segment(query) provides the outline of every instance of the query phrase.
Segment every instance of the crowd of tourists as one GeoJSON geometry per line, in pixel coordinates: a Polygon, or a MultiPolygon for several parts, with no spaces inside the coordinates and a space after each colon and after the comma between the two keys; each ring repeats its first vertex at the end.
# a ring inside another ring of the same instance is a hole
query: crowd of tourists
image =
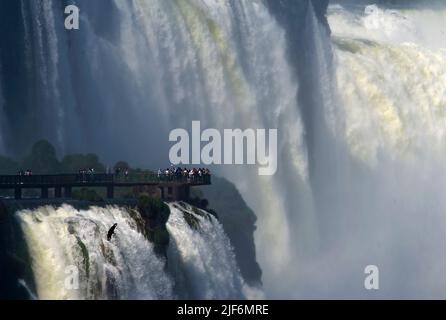
{"type": "Polygon", "coordinates": [[[96,173],[94,168],[87,168],[89,169],[82,168],[81,170],[80,168],[78,173],[81,175],[91,174],[95,174],[96,173]]]}
{"type": "Polygon", "coordinates": [[[18,171],[18,176],[32,176],[33,174],[32,170],[30,169],[26,170],[25,171],[23,170],[18,171]]]}
{"type": "Polygon", "coordinates": [[[171,168],[167,168],[163,170],[159,168],[157,175],[160,180],[181,180],[186,179],[184,180],[192,181],[208,177],[210,177],[211,173],[209,169],[205,168],[194,168],[190,169],[177,167],[172,166],[171,168]]]}
{"type": "MultiPolygon", "coordinates": [[[[166,180],[170,181],[175,180],[180,180],[195,181],[199,179],[203,179],[211,176],[210,170],[206,168],[194,168],[190,169],[172,166],[169,168],[163,169],[158,169],[157,176],[159,180],[166,180]]],[[[82,181],[86,182],[91,180],[94,175],[96,174],[96,170],[93,168],[83,168],[78,170],[78,178],[82,181]]],[[[125,168],[115,168],[114,176],[119,177],[129,177],[129,169],[125,168]]],[[[32,176],[33,174],[32,170],[29,169],[25,171],[21,170],[17,173],[20,176],[32,176]]],[[[110,176],[112,170],[108,169],[107,172],[110,176]]]]}

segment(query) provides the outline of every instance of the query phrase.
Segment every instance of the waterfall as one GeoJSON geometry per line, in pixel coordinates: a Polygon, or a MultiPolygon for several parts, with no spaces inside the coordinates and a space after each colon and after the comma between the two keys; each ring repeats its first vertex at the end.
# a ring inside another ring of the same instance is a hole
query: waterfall
{"type": "MultiPolygon", "coordinates": [[[[387,286],[379,291],[379,297],[444,297],[444,270],[446,260],[438,245],[443,240],[446,175],[443,169],[446,126],[445,5],[432,8],[424,0],[411,7],[367,6],[340,0],[330,6],[327,15],[331,36],[324,27],[317,1],[253,1],[180,0],[76,1],[81,9],[81,30],[64,31],[61,1],[16,2],[23,38],[9,48],[26,65],[8,86],[5,82],[18,62],[1,48],[3,87],[14,88],[0,96],[0,120],[9,119],[8,126],[0,128],[4,145],[18,154],[36,137],[50,139],[63,152],[95,152],[111,162],[128,156],[131,163],[164,166],[168,161],[168,133],[175,128],[189,128],[192,120],[200,120],[203,128],[278,128],[278,173],[272,177],[258,177],[256,168],[233,166],[214,167],[212,171],[234,182],[246,201],[259,217],[256,244],[268,297],[371,297],[363,288],[363,267],[376,263],[386,275],[387,286]],[[296,16],[280,21],[284,2],[296,16]]],[[[241,280],[230,249],[217,221],[172,203],[172,216],[168,228],[174,241],[170,250],[174,282],[162,269],[162,262],[155,258],[150,246],[135,229],[127,211],[115,208],[93,208],[82,213],[68,206],[57,209],[47,208],[18,214],[31,247],[38,297],[80,298],[60,285],[67,265],[79,265],[82,277],[92,276],[81,298],[141,297],[146,298],[167,298],[175,296],[214,298],[251,298],[241,280]],[[108,225],[115,219],[122,221],[122,232],[113,243],[103,243],[104,252],[98,251],[97,241],[108,225]],[[88,273],[85,267],[83,248],[93,253],[88,273]],[[199,220],[201,231],[191,229],[187,219],[199,220]],[[160,279],[147,287],[139,285],[150,283],[151,274],[160,279]],[[63,226],[63,220],[70,222],[72,234],[63,226]],[[94,235],[87,235],[79,225],[85,225],[94,235]],[[127,243],[137,244],[129,253],[127,243]]]]}
{"type": "MultiPolygon", "coordinates": [[[[44,107],[56,109],[64,104],[64,112],[55,123],[62,121],[64,148],[73,151],[93,151],[104,156],[110,161],[120,160],[123,154],[129,155],[134,163],[150,163],[153,167],[165,165],[168,160],[168,134],[172,129],[189,127],[192,120],[200,120],[204,128],[215,128],[221,130],[228,128],[254,128],[279,129],[279,166],[281,170],[276,177],[258,177],[257,168],[233,167],[221,167],[212,170],[231,179],[241,191],[244,197],[259,217],[260,228],[256,236],[260,247],[268,250],[259,250],[261,262],[277,276],[287,267],[292,246],[289,230],[295,211],[305,212],[308,206],[307,165],[307,153],[299,110],[296,106],[298,83],[288,62],[285,32],[271,15],[263,1],[170,0],[93,2],[80,0],[78,4],[82,9],[82,28],[77,32],[68,32],[60,28],[50,32],[45,31],[54,21],[55,14],[49,14],[49,5],[33,4],[29,9],[32,17],[34,46],[30,49],[38,59],[33,62],[44,88],[53,98],[44,107]],[[52,87],[57,79],[65,79],[60,86],[57,91],[52,87]],[[99,14],[106,5],[108,20],[99,14]],[[59,96],[67,97],[62,104],[56,103],[59,96]],[[58,55],[53,53],[55,46],[59,47],[58,55]],[[97,125],[98,121],[102,124],[99,131],[97,125]]],[[[297,230],[307,234],[311,233],[311,219],[304,214],[297,230]]]]}
{"type": "Polygon", "coordinates": [[[313,285],[314,290],[301,291],[297,296],[314,297],[374,298],[373,294],[364,290],[362,272],[368,264],[378,265],[386,275],[386,286],[380,289],[377,296],[383,298],[444,297],[444,278],[440,271],[446,263],[446,256],[438,250],[438,242],[443,238],[446,225],[444,214],[445,201],[442,192],[446,182],[443,166],[446,93],[442,82],[446,74],[445,64],[444,7],[434,9],[421,6],[405,9],[372,5],[359,7],[333,5],[329,7],[328,20],[332,32],[331,39],[334,71],[332,81],[336,88],[335,100],[336,112],[326,122],[335,124],[336,130],[331,130],[325,138],[335,142],[335,149],[344,161],[336,169],[342,183],[339,187],[326,176],[322,184],[311,186],[316,198],[327,189],[336,194],[337,190],[344,190],[329,201],[330,207],[318,208],[317,215],[322,218],[325,232],[322,239],[324,246],[313,255],[300,257],[296,281],[301,289],[313,285]]]}
{"type": "MultiPolygon", "coordinates": [[[[27,70],[21,78],[29,112],[24,112],[26,118],[13,119],[11,131],[22,133],[6,144],[18,149],[26,147],[35,137],[46,138],[57,145],[59,152],[95,152],[111,162],[121,160],[124,153],[134,164],[149,163],[151,167],[161,166],[168,162],[168,133],[173,129],[190,126],[192,120],[201,120],[203,128],[268,128],[279,128],[279,167],[284,168],[274,177],[258,177],[257,168],[225,167],[212,169],[234,181],[248,203],[258,215],[260,227],[256,236],[260,249],[260,261],[278,277],[289,264],[289,257],[293,244],[289,220],[294,218],[294,210],[304,212],[309,202],[299,200],[308,198],[307,177],[307,155],[300,115],[296,102],[298,83],[287,58],[285,31],[281,28],[262,1],[167,0],[95,1],[78,0],[77,4],[81,9],[81,30],[69,31],[62,28],[62,4],[56,1],[46,0],[37,2],[20,1],[18,7],[23,38],[17,50],[27,63],[27,70]],[[22,122],[32,123],[33,130],[27,131],[22,122]]],[[[303,220],[297,227],[303,233],[312,233],[303,220]]],[[[21,112],[8,109],[8,113],[16,117],[21,112]]]]}
{"type": "MultiPolygon", "coordinates": [[[[27,3],[30,7],[33,18],[29,26],[24,16],[25,42],[25,49],[28,54],[31,50],[34,52],[38,71],[40,89],[38,90],[40,99],[39,103],[44,109],[40,111],[44,114],[46,120],[54,126],[55,141],[62,151],[65,140],[64,136],[65,110],[61,96],[60,73],[60,62],[61,64],[59,39],[57,36],[57,24],[62,21],[61,17],[56,19],[55,9],[58,7],[53,0],[43,0],[43,1],[27,3]],[[33,46],[32,50],[29,46],[33,46]]],[[[25,4],[22,0],[21,4],[23,14],[25,14],[25,4]]]]}
{"type": "Polygon", "coordinates": [[[171,237],[171,243],[168,256],[171,273],[175,275],[177,286],[183,294],[182,298],[203,299],[234,299],[257,298],[262,297],[261,292],[254,288],[250,288],[244,283],[236,262],[232,247],[220,224],[217,219],[205,211],[194,208],[184,203],[170,203],[171,215],[167,227],[171,237]]]}
{"type": "Polygon", "coordinates": [[[144,226],[140,225],[141,218],[137,212],[132,209],[109,206],[104,208],[94,207],[84,210],[78,210],[66,204],[58,208],[47,206],[32,210],[21,210],[16,215],[24,235],[30,256],[32,273],[35,284],[35,293],[23,279],[19,281],[33,299],[172,299],[176,298],[191,299],[256,299],[264,296],[258,288],[252,288],[245,284],[236,262],[232,246],[217,219],[207,212],[183,203],[170,203],[171,214],[167,226],[171,239],[167,256],[167,270],[165,266],[166,261],[155,254],[152,245],[140,231],[144,226]],[[110,242],[106,239],[107,232],[114,223],[118,224],[114,236],[110,242]],[[73,287],[73,283],[79,284],[73,287]]]}
{"type": "Polygon", "coordinates": [[[164,299],[173,298],[173,284],[171,278],[164,272],[164,262],[155,255],[152,246],[138,230],[137,223],[133,215],[138,214],[122,208],[112,207],[103,208],[93,207],[87,210],[77,210],[67,204],[59,208],[47,206],[34,210],[23,210],[17,213],[27,244],[32,263],[32,270],[36,285],[36,296],[40,299],[164,299]],[[79,288],[70,286],[69,277],[74,267],[77,271],[79,288]],[[118,223],[115,236],[110,242],[106,240],[107,231],[114,223],[118,223]]]}
{"type": "Polygon", "coordinates": [[[434,157],[430,160],[442,161],[445,137],[445,119],[443,111],[446,99],[446,91],[442,85],[446,77],[445,58],[446,39],[443,26],[446,11],[421,10],[403,11],[382,9],[376,6],[368,6],[365,14],[358,17],[345,10],[333,10],[330,19],[334,32],[334,42],[337,52],[339,91],[342,95],[344,111],[346,115],[346,136],[355,157],[359,158],[371,165],[376,165],[381,152],[391,159],[403,159],[407,161],[416,161],[425,156],[434,157]]]}

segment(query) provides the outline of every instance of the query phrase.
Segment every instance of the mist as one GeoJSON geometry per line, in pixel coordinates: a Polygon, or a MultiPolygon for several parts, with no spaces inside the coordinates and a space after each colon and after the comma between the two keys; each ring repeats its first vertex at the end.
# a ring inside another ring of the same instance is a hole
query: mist
{"type": "MultiPolygon", "coordinates": [[[[315,212],[319,231],[318,248],[308,254],[296,254],[286,281],[291,284],[286,293],[278,293],[282,297],[288,295],[304,298],[437,298],[445,296],[444,287],[446,280],[441,271],[446,260],[441,245],[445,232],[445,201],[441,191],[446,183],[442,160],[444,156],[444,115],[440,110],[445,107],[446,96],[441,84],[446,73],[444,67],[445,49],[443,37],[445,10],[436,11],[417,3],[417,9],[404,10],[373,5],[365,7],[362,11],[355,7],[331,5],[328,11],[334,72],[330,81],[338,89],[331,92],[330,98],[318,104],[324,110],[325,124],[317,127],[316,132],[323,132],[326,123],[330,129],[329,135],[316,142],[327,156],[317,158],[319,162],[311,179],[311,191],[315,200],[315,212]],[[364,270],[367,265],[377,265],[380,271],[380,288],[377,292],[364,290],[364,270]]],[[[320,89],[323,93],[331,85],[321,80],[320,89]]]]}

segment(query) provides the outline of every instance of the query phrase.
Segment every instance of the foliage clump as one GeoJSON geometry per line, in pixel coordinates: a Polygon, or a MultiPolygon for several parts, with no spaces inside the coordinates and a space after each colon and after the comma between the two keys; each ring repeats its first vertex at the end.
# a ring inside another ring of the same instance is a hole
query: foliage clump
{"type": "Polygon", "coordinates": [[[170,214],[170,209],[161,199],[152,197],[143,193],[138,199],[138,205],[137,203],[138,210],[143,217],[147,219],[158,219],[160,223],[164,224],[168,221],[170,214]]]}
{"type": "Polygon", "coordinates": [[[170,239],[166,224],[170,215],[170,208],[161,199],[152,197],[146,194],[141,194],[138,199],[137,208],[141,216],[145,221],[147,239],[154,244],[155,253],[165,257],[167,256],[167,250],[170,239]]]}

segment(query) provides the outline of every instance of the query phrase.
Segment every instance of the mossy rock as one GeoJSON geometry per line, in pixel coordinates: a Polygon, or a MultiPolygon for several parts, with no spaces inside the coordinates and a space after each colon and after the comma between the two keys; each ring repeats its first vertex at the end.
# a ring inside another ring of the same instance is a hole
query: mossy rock
{"type": "Polygon", "coordinates": [[[197,217],[202,217],[210,221],[212,220],[211,215],[216,217],[216,213],[214,214],[203,209],[201,209],[183,202],[180,202],[175,205],[182,213],[185,220],[191,229],[195,230],[196,231],[200,231],[201,229],[200,219],[197,217]]]}
{"type": "Polygon", "coordinates": [[[107,262],[114,266],[117,266],[117,263],[113,250],[103,242],[101,242],[100,246],[102,253],[103,256],[107,262]]]}
{"type": "Polygon", "coordinates": [[[183,214],[185,220],[191,229],[198,231],[201,230],[200,220],[197,217],[190,213],[186,211],[184,211],[183,214]]]}
{"type": "Polygon", "coordinates": [[[78,244],[80,248],[84,259],[84,263],[86,274],[87,279],[89,279],[90,273],[90,269],[89,271],[90,265],[89,258],[89,254],[88,250],[86,246],[79,237],[76,237],[77,241],[78,244]]]}
{"type": "Polygon", "coordinates": [[[211,215],[207,212],[203,210],[201,210],[195,207],[192,207],[192,211],[197,215],[205,218],[210,221],[212,220],[211,217],[211,215]]]}
{"type": "Polygon", "coordinates": [[[137,231],[143,235],[147,238],[146,223],[146,222],[142,217],[139,212],[133,209],[129,208],[128,210],[130,217],[134,220],[137,227],[137,231]]]}

